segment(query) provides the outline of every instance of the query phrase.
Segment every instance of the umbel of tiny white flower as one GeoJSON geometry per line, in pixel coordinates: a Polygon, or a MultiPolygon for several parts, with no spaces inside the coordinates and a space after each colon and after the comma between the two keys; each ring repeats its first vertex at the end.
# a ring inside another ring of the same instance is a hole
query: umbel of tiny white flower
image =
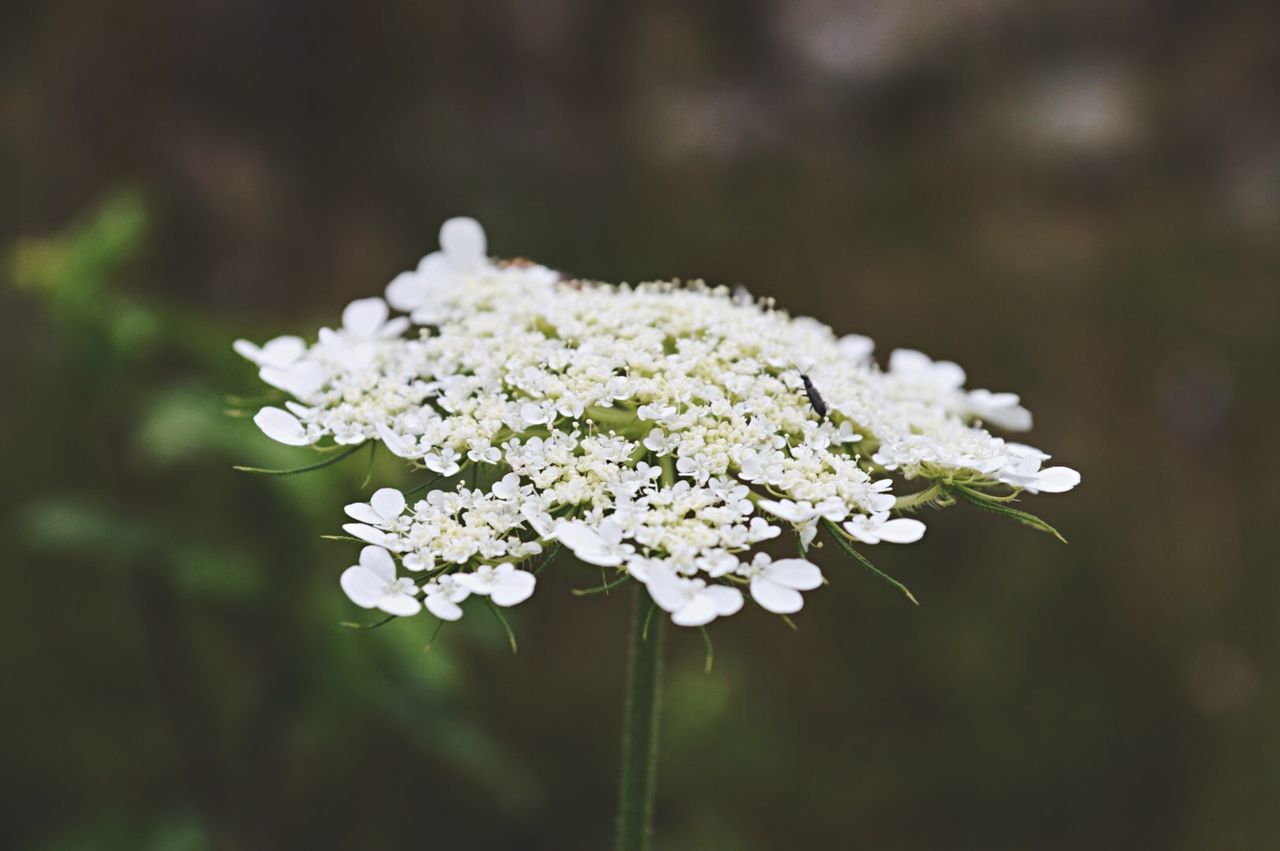
{"type": "Polygon", "coordinates": [[[535,571],[564,547],[581,562],[615,575],[610,585],[637,581],[678,626],[699,626],[738,612],[748,602],[775,615],[794,615],[827,579],[804,554],[823,530],[857,561],[902,588],[871,566],[856,546],[920,541],[926,524],[906,513],[963,502],[1051,532],[1049,525],[1010,504],[1021,492],[1062,493],[1080,483],[1077,471],[1045,465],[1049,455],[987,429],[1027,430],[1032,417],[1016,394],[965,388],[966,372],[957,364],[903,348],[878,365],[873,342],[720,288],[666,283],[616,286],[572,279],[535,263],[488,258],[485,231],[472,219],[451,219],[441,229],[439,249],[389,282],[384,295],[352,301],[336,328],[321,328],[312,344],[295,335],[233,345],[281,399],[258,410],[253,420],[267,436],[283,444],[348,446],[383,446],[423,477],[412,493],[385,486],[345,507],[347,535],[367,545],[339,583],[354,604],[404,618],[426,610],[441,620],[456,620],[473,596],[500,607],[520,604],[535,592],[535,571]],[[788,527],[802,556],[775,560],[758,548],[788,527]]]}

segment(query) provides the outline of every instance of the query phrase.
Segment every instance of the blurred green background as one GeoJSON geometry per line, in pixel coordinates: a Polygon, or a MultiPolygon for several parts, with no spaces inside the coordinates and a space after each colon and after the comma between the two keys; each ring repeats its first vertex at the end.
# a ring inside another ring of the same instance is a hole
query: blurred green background
{"type": "MultiPolygon", "coordinates": [[[[742,283],[848,331],[961,361],[975,386],[1019,390],[1039,421],[1029,440],[1085,474],[1083,488],[1029,505],[1065,532],[1071,545],[962,507],[935,516],[923,544],[874,553],[922,599],[919,609],[829,551],[821,558],[834,582],[807,605],[796,632],[756,612],[716,625],[717,664],[706,676],[698,633],[672,631],[658,817],[659,849],[1263,849],[1280,847],[1280,576],[1274,555],[1280,374],[1280,13],[1273,2],[755,2],[611,4],[544,0],[468,4],[19,0],[0,11],[0,234],[5,254],[0,300],[5,591],[0,597],[0,846],[17,849],[604,848],[610,842],[628,600],[568,594],[593,574],[562,561],[513,617],[520,653],[477,611],[424,654],[429,617],[361,633],[337,626],[355,613],[336,586],[355,546],[324,541],[366,474],[358,459],[303,478],[273,479],[233,473],[232,463],[292,467],[311,456],[267,442],[247,420],[224,416],[225,395],[259,392],[252,369],[229,351],[233,337],[310,332],[429,251],[444,217],[470,213],[487,225],[493,250],[612,280],[681,276],[742,283]]],[[[400,468],[383,460],[374,483],[399,482],[400,468]]]]}

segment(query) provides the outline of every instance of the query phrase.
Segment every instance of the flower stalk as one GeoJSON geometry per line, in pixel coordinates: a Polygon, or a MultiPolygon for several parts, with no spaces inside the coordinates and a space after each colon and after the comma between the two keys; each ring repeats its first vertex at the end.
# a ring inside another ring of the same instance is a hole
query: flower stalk
{"type": "Polygon", "coordinates": [[[617,851],[646,851],[650,848],[656,781],[658,737],[661,699],[662,647],[664,618],[648,618],[653,605],[642,587],[637,585],[634,598],[624,716],[616,843],[617,851]]]}

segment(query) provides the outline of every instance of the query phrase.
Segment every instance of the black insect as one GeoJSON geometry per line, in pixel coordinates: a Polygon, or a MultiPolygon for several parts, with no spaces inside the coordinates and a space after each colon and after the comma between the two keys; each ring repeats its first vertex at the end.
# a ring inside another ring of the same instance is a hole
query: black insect
{"type": "Polygon", "coordinates": [[[826,417],[828,410],[827,405],[818,391],[813,384],[808,375],[801,373],[800,377],[803,383],[805,392],[810,403],[816,412],[821,417],[826,417]]]}

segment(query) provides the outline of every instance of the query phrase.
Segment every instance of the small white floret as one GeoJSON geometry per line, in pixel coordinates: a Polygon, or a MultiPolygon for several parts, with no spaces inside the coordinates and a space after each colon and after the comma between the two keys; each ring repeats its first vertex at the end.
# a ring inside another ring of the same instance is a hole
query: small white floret
{"type": "Polygon", "coordinates": [[[282,409],[269,406],[261,409],[254,417],[254,422],[267,437],[284,444],[296,446],[310,445],[318,440],[319,435],[309,435],[307,430],[296,416],[282,409]]]}
{"type": "Polygon", "coordinates": [[[348,568],[340,578],[340,585],[352,602],[363,608],[377,608],[389,614],[401,616],[410,616],[418,613],[422,607],[416,597],[417,589],[413,582],[406,578],[397,578],[394,561],[386,549],[376,546],[366,546],[360,553],[359,564],[348,568]]]}
{"type": "Polygon", "coordinates": [[[853,537],[866,544],[874,544],[882,542],[905,544],[919,541],[923,536],[926,528],[924,522],[911,518],[889,518],[886,511],[872,516],[856,515],[842,526],[853,537]]]}
{"type": "Polygon", "coordinates": [[[298,360],[306,353],[307,347],[302,338],[295,336],[280,336],[269,341],[260,347],[247,340],[237,339],[233,344],[234,351],[261,367],[288,367],[298,360]]]}
{"type": "Polygon", "coordinates": [[[392,488],[381,488],[374,492],[369,503],[353,503],[344,507],[344,511],[347,515],[360,522],[383,529],[392,527],[405,510],[406,501],[402,492],[392,488]]]}
{"type": "Polygon", "coordinates": [[[536,577],[530,572],[518,569],[509,563],[495,566],[483,565],[473,572],[453,574],[453,578],[457,584],[471,593],[489,597],[494,604],[506,607],[520,603],[532,596],[536,583],[536,577]]]}
{"type": "Polygon", "coordinates": [[[793,614],[803,608],[803,596],[798,592],[816,589],[823,583],[822,573],[817,566],[803,559],[785,559],[773,562],[767,554],[759,553],[744,572],[750,579],[750,589],[753,599],[768,611],[779,614],[793,614]]]}
{"type": "Polygon", "coordinates": [[[558,521],[554,528],[553,534],[563,545],[568,547],[578,559],[589,564],[608,567],[621,565],[634,548],[629,545],[622,545],[622,529],[614,522],[608,519],[595,528],[582,521],[558,521]]]}
{"type": "Polygon", "coordinates": [[[463,611],[460,605],[472,593],[452,575],[445,575],[423,585],[422,590],[425,596],[424,603],[429,612],[442,620],[455,621],[462,617],[463,611]]]}
{"type": "Polygon", "coordinates": [[[701,626],[711,622],[717,617],[732,615],[742,608],[743,600],[742,594],[738,589],[722,585],[709,584],[702,580],[682,577],[668,568],[654,568],[649,571],[646,587],[657,605],[672,615],[672,622],[680,626],[701,626]]]}
{"type": "Polygon", "coordinates": [[[442,225],[439,236],[442,252],[453,266],[460,271],[471,271],[478,267],[485,259],[487,246],[486,236],[482,226],[475,219],[467,217],[456,217],[448,220],[442,225]]]}

